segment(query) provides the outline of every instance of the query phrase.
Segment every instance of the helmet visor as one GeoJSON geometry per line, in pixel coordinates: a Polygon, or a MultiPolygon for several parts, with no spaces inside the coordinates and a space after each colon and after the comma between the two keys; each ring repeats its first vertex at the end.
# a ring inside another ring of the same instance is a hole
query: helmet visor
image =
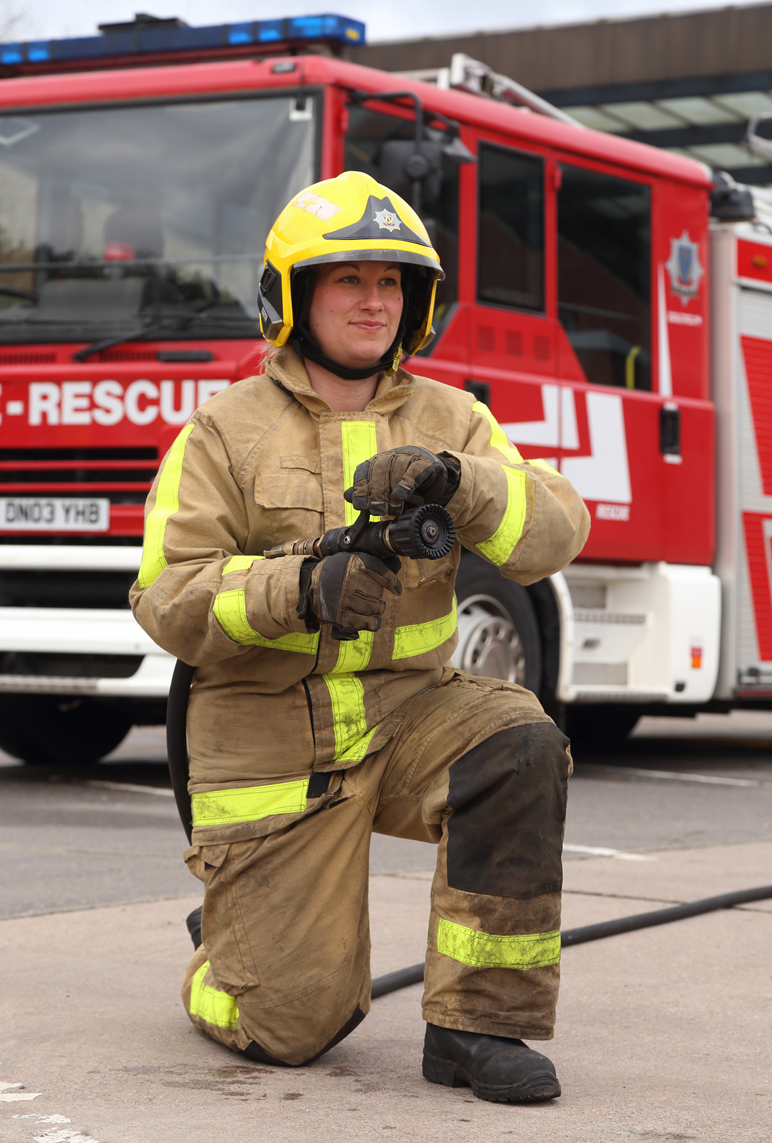
{"type": "Polygon", "coordinates": [[[369,261],[400,262],[425,268],[431,271],[434,277],[439,281],[445,279],[445,274],[438,262],[429,256],[418,252],[389,248],[379,249],[354,249],[328,253],[296,262],[293,267],[294,270],[327,263],[369,261]]]}

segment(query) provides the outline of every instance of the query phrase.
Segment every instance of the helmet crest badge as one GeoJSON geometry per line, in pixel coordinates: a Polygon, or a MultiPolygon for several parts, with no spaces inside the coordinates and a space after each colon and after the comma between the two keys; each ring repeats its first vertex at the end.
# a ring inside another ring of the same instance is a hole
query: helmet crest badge
{"type": "Polygon", "coordinates": [[[378,225],[380,229],[384,229],[391,232],[401,229],[401,223],[396,213],[383,209],[374,213],[374,220],[378,225]]]}

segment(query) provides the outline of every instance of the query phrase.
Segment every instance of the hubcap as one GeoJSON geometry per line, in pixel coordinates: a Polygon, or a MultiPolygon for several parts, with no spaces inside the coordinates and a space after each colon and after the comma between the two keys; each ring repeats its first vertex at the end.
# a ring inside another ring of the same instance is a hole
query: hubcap
{"type": "Polygon", "coordinates": [[[511,617],[502,604],[492,597],[484,595],[475,595],[464,600],[459,608],[458,617],[459,645],[453,657],[454,664],[470,674],[498,678],[525,686],[526,661],[524,648],[511,617]]]}

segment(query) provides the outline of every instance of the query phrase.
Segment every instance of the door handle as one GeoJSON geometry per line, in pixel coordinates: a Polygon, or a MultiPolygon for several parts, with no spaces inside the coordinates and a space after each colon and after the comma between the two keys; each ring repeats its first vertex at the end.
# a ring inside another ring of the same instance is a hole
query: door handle
{"type": "Polygon", "coordinates": [[[681,451],[681,419],[680,410],[676,404],[666,403],[660,409],[660,450],[661,454],[679,455],[681,451]]]}

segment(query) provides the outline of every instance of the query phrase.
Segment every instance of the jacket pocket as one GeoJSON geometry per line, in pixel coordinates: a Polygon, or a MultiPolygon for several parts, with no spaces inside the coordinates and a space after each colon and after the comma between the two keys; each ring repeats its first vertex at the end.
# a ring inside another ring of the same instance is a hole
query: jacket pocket
{"type": "MultiPolygon", "coordinates": [[[[288,468],[281,471],[258,473],[255,478],[254,499],[261,516],[260,533],[261,542],[265,548],[289,541],[315,538],[320,535],[323,527],[323,497],[320,474],[297,468],[288,468]]],[[[290,458],[298,461],[304,458],[290,458]]]]}
{"type": "Polygon", "coordinates": [[[256,504],[268,509],[281,508],[293,508],[321,513],[323,508],[323,500],[320,476],[304,469],[286,469],[276,472],[257,473],[254,493],[256,504]]]}

